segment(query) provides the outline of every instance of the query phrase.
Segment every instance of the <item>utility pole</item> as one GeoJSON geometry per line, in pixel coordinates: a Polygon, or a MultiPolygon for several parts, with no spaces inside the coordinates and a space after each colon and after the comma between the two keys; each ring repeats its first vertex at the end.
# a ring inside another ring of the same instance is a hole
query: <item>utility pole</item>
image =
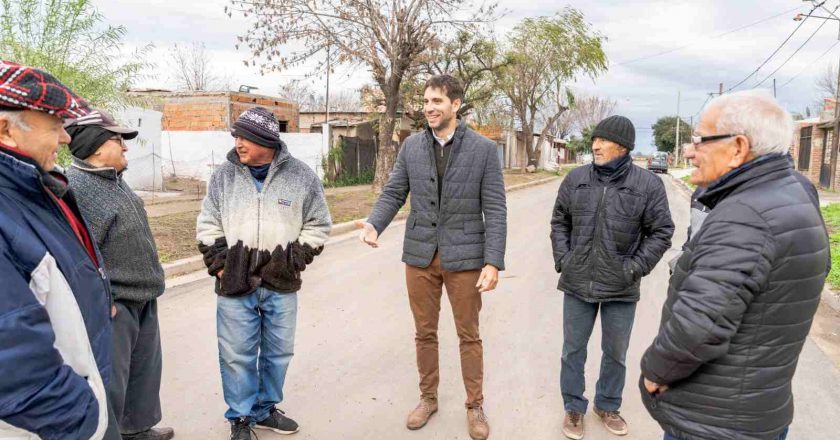
{"type": "Polygon", "coordinates": [[[330,99],[329,85],[330,73],[330,46],[328,43],[327,52],[327,57],[326,88],[326,105],[325,124],[329,122],[330,112],[330,105],[329,107],[330,99]]]}
{"type": "Polygon", "coordinates": [[[777,95],[776,90],[776,80],[774,77],[773,82],[773,95],[775,99],[777,95]]]}
{"type": "Polygon", "coordinates": [[[676,118],[676,133],[675,152],[676,158],[675,165],[679,164],[680,158],[680,99],[681,101],[680,91],[678,91],[677,111],[676,118]]]}

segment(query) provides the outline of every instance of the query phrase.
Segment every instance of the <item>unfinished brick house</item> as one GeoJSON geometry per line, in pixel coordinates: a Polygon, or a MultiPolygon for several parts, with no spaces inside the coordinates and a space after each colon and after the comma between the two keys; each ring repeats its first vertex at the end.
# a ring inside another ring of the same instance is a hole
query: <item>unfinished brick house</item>
{"type": "Polygon", "coordinates": [[[280,123],[281,132],[299,133],[299,107],[296,103],[273,97],[242,92],[226,91],[211,92],[207,91],[185,92],[176,92],[161,90],[136,90],[129,92],[132,96],[149,98],[150,107],[163,113],[162,127],[163,131],[229,131],[234,121],[247,109],[259,106],[267,108],[275,115],[280,123]]]}
{"type": "Polygon", "coordinates": [[[840,188],[840,172],[837,165],[838,150],[833,148],[835,103],[834,98],[827,98],[824,102],[824,106],[819,116],[812,118],[796,121],[796,129],[791,154],[794,159],[796,169],[808,178],[815,186],[825,189],[835,189],[840,188]]]}

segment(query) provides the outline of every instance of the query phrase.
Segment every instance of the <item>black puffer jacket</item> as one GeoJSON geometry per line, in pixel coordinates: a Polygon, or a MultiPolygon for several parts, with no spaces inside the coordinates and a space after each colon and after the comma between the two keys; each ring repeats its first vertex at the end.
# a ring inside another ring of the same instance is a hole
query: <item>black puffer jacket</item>
{"type": "Polygon", "coordinates": [[[576,168],[565,178],[559,190],[551,222],[551,238],[556,271],[563,272],[557,288],[588,302],[618,301],[638,301],[640,279],[652,271],[670,245],[674,230],[663,183],[656,175],[627,161],[620,173],[612,180],[600,178],[593,164],[576,168]]]}
{"type": "Polygon", "coordinates": [[[829,266],[829,243],[817,204],[797,178],[785,156],[760,158],[734,171],[710,186],[699,201],[712,209],[700,230],[695,231],[672,276],[658,336],[642,358],[642,375],[655,382],[671,388],[655,397],[649,396],[640,381],[644,405],[669,434],[685,440],[774,440],[793,418],[791,383],[800,352],[809,332],[829,266]]]}

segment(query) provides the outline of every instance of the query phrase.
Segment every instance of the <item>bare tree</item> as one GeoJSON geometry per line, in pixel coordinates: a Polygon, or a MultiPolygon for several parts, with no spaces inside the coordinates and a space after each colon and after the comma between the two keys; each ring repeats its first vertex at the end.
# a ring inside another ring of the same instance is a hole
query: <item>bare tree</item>
{"type": "Polygon", "coordinates": [[[316,70],[323,71],[338,63],[346,63],[364,66],[372,72],[374,81],[384,96],[385,110],[380,122],[379,146],[373,187],[378,193],[386,182],[396,159],[395,125],[402,83],[415,71],[421,54],[436,43],[440,35],[445,35],[455,29],[467,28],[472,23],[493,18],[496,4],[476,8],[466,0],[392,0],[388,2],[373,0],[231,0],[231,7],[225,7],[229,15],[236,11],[255,18],[255,23],[238,41],[250,48],[252,66],[259,60],[261,70],[280,70],[314,59],[320,60],[316,70]],[[305,48],[299,50],[281,50],[282,45],[295,41],[305,48]],[[475,11],[469,16],[465,15],[466,11],[475,11]]]}
{"type": "MultiPolygon", "coordinates": [[[[311,86],[305,83],[301,80],[293,80],[281,86],[279,90],[280,96],[287,100],[298,103],[300,111],[309,112],[324,112],[326,109],[326,99],[325,95],[316,93],[311,86]]],[[[351,112],[360,111],[361,107],[358,91],[348,90],[342,90],[337,93],[331,93],[329,104],[331,112],[351,112]]]]}
{"type": "Polygon", "coordinates": [[[300,80],[292,80],[280,86],[279,90],[279,94],[281,98],[297,103],[300,111],[318,111],[319,97],[309,85],[300,80]]]}
{"type": "Polygon", "coordinates": [[[617,104],[615,101],[594,96],[588,96],[584,97],[579,97],[575,101],[573,108],[569,114],[573,124],[572,128],[582,132],[585,129],[596,125],[602,120],[614,114],[614,111],[617,104]]]}
{"type": "Polygon", "coordinates": [[[211,64],[210,56],[206,50],[204,43],[194,42],[188,45],[175,43],[170,50],[169,59],[175,80],[180,88],[191,91],[202,91],[225,90],[230,89],[230,80],[216,72],[211,64]]]}
{"type": "Polygon", "coordinates": [[[537,146],[541,144],[574,99],[565,84],[581,73],[593,78],[607,69],[606,57],[602,48],[603,37],[596,32],[592,32],[580,12],[567,6],[562,12],[550,17],[527,18],[518,25],[509,37],[507,54],[513,60],[511,65],[501,70],[497,78],[497,84],[510,100],[514,113],[520,122],[524,136],[528,158],[527,166],[537,166],[541,152],[532,143],[536,122],[541,121],[543,125],[537,146]]]}
{"type": "Polygon", "coordinates": [[[816,88],[820,98],[820,109],[822,106],[822,99],[824,98],[836,96],[838,78],[837,75],[837,66],[833,63],[829,63],[824,68],[816,80],[816,88]]]}

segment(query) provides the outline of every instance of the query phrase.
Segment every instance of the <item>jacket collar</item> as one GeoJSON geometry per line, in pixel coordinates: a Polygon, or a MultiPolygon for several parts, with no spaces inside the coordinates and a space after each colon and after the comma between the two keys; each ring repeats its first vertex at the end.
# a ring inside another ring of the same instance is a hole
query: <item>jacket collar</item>
{"type": "Polygon", "coordinates": [[[766,155],[761,156],[730,171],[714,182],[697,198],[699,202],[711,209],[735,191],[748,188],[760,183],[776,179],[791,172],[791,163],[785,155],[766,155]]]}
{"type": "Polygon", "coordinates": [[[79,158],[73,157],[72,167],[91,174],[110,180],[118,182],[121,178],[123,172],[118,172],[114,167],[96,167],[88,162],[79,158]]]}
{"type": "Polygon", "coordinates": [[[34,159],[16,149],[0,144],[0,185],[7,186],[32,193],[43,193],[44,186],[58,198],[63,198],[69,190],[66,177],[57,169],[49,172],[44,171],[34,159]]]}
{"type": "MultiPolygon", "coordinates": [[[[466,132],[467,126],[463,120],[459,118],[457,127],[451,138],[452,146],[460,145],[461,141],[464,136],[466,132]]],[[[437,141],[433,132],[431,128],[426,124],[425,136],[427,141],[427,145],[433,146],[437,141]]]]}

